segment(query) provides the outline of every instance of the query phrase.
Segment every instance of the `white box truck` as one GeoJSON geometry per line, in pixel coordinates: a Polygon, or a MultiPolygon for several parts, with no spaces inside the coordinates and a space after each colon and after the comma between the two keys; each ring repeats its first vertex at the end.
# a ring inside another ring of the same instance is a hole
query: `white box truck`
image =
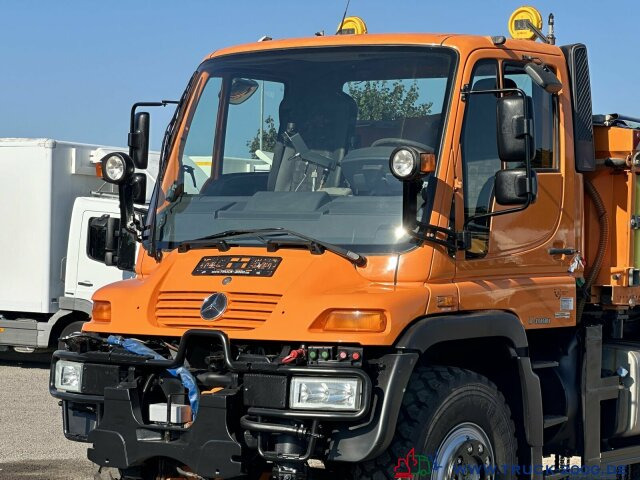
{"type": "MultiPolygon", "coordinates": [[[[119,217],[117,192],[96,175],[95,165],[107,153],[126,149],[66,142],[47,139],[24,139],[0,138],[0,175],[5,181],[0,193],[0,350],[12,347],[18,351],[25,352],[56,347],[58,338],[79,329],[91,314],[91,297],[95,289],[133,274],[94,260],[89,247],[89,223],[91,219],[107,214],[113,217],[119,217]]],[[[151,156],[151,171],[147,176],[147,196],[154,186],[158,158],[156,154],[151,156]]]]}

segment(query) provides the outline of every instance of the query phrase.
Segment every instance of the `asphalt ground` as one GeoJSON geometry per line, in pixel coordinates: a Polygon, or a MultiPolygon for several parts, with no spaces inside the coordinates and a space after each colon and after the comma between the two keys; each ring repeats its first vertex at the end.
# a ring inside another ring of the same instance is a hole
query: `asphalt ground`
{"type": "Polygon", "coordinates": [[[0,352],[0,480],[93,480],[96,469],[86,458],[87,444],[69,441],[64,436],[62,430],[62,416],[58,401],[49,395],[48,388],[49,366],[50,356],[41,354],[20,354],[0,352]]]}

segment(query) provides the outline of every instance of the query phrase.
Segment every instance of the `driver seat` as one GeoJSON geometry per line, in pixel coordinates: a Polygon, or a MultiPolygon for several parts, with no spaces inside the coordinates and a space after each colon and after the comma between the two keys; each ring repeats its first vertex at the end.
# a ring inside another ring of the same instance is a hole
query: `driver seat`
{"type": "Polygon", "coordinates": [[[334,170],[328,173],[324,186],[329,187],[339,187],[340,171],[339,162],[347,152],[355,130],[358,108],[354,99],[342,91],[327,90],[309,96],[309,90],[305,90],[302,98],[296,95],[285,97],[280,105],[280,129],[274,153],[274,159],[268,182],[268,189],[278,191],[310,191],[319,189],[319,183],[324,174],[322,167],[311,164],[306,168],[303,159],[291,160],[297,151],[289,145],[285,145],[283,135],[288,123],[295,124],[295,132],[300,135],[310,150],[332,159],[337,166],[334,170]]]}

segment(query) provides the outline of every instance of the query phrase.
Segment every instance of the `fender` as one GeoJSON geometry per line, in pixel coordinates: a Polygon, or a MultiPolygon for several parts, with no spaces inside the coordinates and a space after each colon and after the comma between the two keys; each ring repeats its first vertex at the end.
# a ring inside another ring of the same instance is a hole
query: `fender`
{"type": "Polygon", "coordinates": [[[511,313],[497,310],[484,311],[425,317],[410,325],[401,336],[396,345],[400,349],[418,351],[422,354],[436,344],[447,341],[496,337],[505,339],[513,349],[518,367],[523,402],[524,424],[526,439],[531,449],[531,461],[533,465],[541,464],[542,458],[543,435],[544,423],[540,381],[538,376],[533,372],[531,361],[528,354],[528,341],[525,329],[518,317],[511,313]]]}
{"type": "Polygon", "coordinates": [[[330,458],[339,461],[361,461],[374,458],[382,454],[389,446],[393,438],[403,395],[418,357],[434,345],[446,341],[497,337],[505,339],[505,343],[512,348],[517,362],[522,392],[526,439],[531,449],[531,464],[541,464],[543,439],[543,416],[541,392],[539,378],[533,371],[528,353],[528,342],[525,330],[517,316],[510,313],[495,310],[469,313],[463,312],[419,318],[408,327],[396,342],[397,353],[393,355],[388,374],[378,379],[377,388],[383,395],[378,396],[374,419],[368,425],[345,432],[336,432],[330,451],[330,458]]]}

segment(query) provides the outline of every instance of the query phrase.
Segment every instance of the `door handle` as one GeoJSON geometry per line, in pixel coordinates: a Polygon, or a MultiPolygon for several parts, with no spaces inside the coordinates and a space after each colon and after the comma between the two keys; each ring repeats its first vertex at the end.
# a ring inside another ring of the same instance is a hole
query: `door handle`
{"type": "Polygon", "coordinates": [[[577,251],[573,248],[549,248],[548,253],[551,255],[572,255],[576,253],[577,251]]]}
{"type": "Polygon", "coordinates": [[[94,286],[93,285],[93,283],[89,281],[82,281],[78,282],[78,285],[90,287],[94,286]]]}

